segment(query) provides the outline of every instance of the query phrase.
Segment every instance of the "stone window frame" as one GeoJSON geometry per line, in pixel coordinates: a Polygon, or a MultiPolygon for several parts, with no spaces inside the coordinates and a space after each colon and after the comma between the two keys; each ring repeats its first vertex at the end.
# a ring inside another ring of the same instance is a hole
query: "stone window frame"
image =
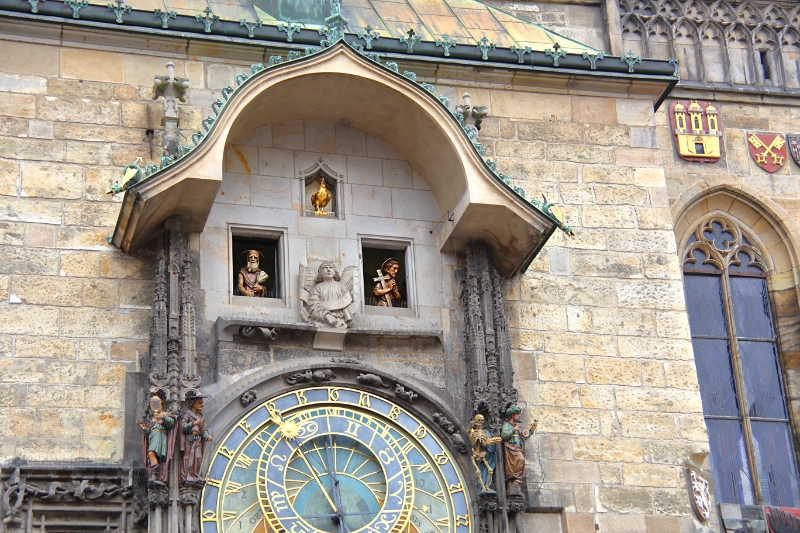
{"type": "MultiPolygon", "coordinates": [[[[297,171],[296,181],[299,192],[300,216],[305,217],[314,217],[313,213],[309,214],[306,209],[311,199],[306,195],[306,187],[309,181],[319,175],[325,179],[326,183],[333,182],[335,185],[334,190],[336,210],[336,216],[331,218],[341,220],[345,219],[345,205],[344,201],[345,197],[344,191],[345,175],[335,172],[325,161],[322,155],[312,166],[304,170],[297,171]]],[[[316,217],[323,219],[325,217],[316,217]]]]}
{"type": "MultiPolygon", "coordinates": [[[[785,345],[796,341],[797,333],[789,331],[785,324],[781,324],[783,316],[774,296],[781,290],[785,290],[784,269],[791,251],[786,248],[790,246],[791,237],[784,234],[779,226],[771,221],[772,217],[764,208],[740,195],[733,196],[725,188],[715,191],[709,191],[690,202],[676,202],[676,207],[682,208],[676,224],[676,234],[681,265],[681,280],[685,271],[686,259],[694,248],[703,248],[702,244],[688,242],[695,231],[713,220],[721,220],[734,227],[750,242],[749,253],[753,252],[766,279],[775,336],[775,345],[777,353],[778,374],[795,457],[795,472],[800,478],[800,449],[797,445],[797,438],[800,431],[793,399],[799,390],[793,390],[789,376],[789,369],[785,345]],[[778,244],[773,243],[776,236],[782,236],[778,244]]],[[[751,418],[740,406],[740,415],[744,438],[748,440],[747,455],[755,504],[764,505],[758,466],[755,459],[752,432],[744,420],[751,418]]],[[[732,348],[731,355],[733,370],[736,381],[736,397],[739,404],[744,406],[741,363],[738,359],[738,349],[732,348]]],[[[723,291],[723,303],[727,317],[732,317],[730,289],[723,291]]],[[[722,278],[727,280],[727,265],[719,271],[722,278]]]]}
{"type": "Polygon", "coordinates": [[[362,293],[361,302],[361,312],[366,315],[392,316],[414,318],[419,316],[417,304],[415,276],[414,243],[414,239],[397,237],[391,237],[367,234],[358,234],[358,243],[359,273],[363,276],[364,268],[362,251],[364,247],[404,251],[406,268],[407,308],[385,308],[366,304],[367,295],[362,293]]]}
{"type": "Polygon", "coordinates": [[[227,227],[227,266],[229,283],[228,288],[229,304],[236,306],[251,306],[273,308],[290,308],[289,294],[288,259],[288,228],[229,223],[227,227]],[[234,277],[237,273],[234,268],[233,241],[236,237],[259,238],[277,241],[278,261],[278,271],[277,275],[280,289],[280,298],[255,298],[234,295],[234,277]]]}

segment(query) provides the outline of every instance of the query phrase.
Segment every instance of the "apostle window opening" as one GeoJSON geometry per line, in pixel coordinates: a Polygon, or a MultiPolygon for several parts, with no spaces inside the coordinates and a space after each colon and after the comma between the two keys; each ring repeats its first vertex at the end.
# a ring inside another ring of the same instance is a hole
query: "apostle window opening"
{"type": "Polygon", "coordinates": [[[397,249],[370,247],[362,247],[362,256],[365,305],[389,308],[408,308],[408,283],[406,255],[406,249],[397,249]]]}
{"type": "Polygon", "coordinates": [[[262,238],[239,236],[233,236],[232,251],[233,295],[238,296],[260,298],[281,298],[279,263],[279,240],[262,238]]]}

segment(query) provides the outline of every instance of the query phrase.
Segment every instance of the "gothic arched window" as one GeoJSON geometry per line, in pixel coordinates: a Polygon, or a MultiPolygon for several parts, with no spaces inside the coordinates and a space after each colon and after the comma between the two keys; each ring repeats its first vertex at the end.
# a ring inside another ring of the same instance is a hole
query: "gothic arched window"
{"type": "Polygon", "coordinates": [[[683,256],[684,282],[697,372],[711,452],[711,461],[717,501],[723,503],[756,504],[795,507],[800,506],[800,495],[788,413],[784,398],[773,316],[767,284],[768,264],[755,245],[755,238],[747,236],[740,226],[726,218],[714,216],[702,222],[688,239],[683,256]]]}

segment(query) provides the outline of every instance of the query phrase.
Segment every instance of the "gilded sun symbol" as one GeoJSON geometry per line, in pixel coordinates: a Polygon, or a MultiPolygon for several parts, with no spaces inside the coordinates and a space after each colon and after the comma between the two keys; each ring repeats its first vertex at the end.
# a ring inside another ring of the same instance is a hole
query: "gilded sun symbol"
{"type": "Polygon", "coordinates": [[[280,433],[283,438],[288,440],[293,439],[297,437],[300,429],[297,423],[291,420],[289,420],[282,423],[279,428],[280,433]]]}
{"type": "Polygon", "coordinates": [[[430,507],[429,505],[425,505],[422,507],[422,511],[425,513],[429,513],[430,511],[430,507]]]}

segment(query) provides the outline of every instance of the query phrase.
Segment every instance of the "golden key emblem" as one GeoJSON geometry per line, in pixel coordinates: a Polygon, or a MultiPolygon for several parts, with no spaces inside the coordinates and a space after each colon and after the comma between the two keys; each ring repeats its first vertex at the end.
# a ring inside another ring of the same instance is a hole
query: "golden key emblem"
{"type": "Polygon", "coordinates": [[[785,158],[776,154],[773,150],[781,150],[785,144],[783,136],[779,135],[775,136],[771,143],[767,145],[759,138],[755,134],[751,134],[748,140],[756,149],[764,149],[764,151],[758,154],[756,154],[755,159],[758,164],[767,164],[767,155],[772,156],[772,164],[779,166],[783,166],[785,158]]]}

